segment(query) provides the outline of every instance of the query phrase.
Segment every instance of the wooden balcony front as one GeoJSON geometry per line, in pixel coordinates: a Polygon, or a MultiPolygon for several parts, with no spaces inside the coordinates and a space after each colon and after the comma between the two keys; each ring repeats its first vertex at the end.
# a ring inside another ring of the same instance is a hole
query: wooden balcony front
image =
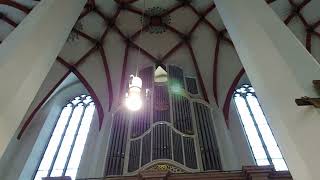
{"type": "MultiPolygon", "coordinates": [[[[214,171],[194,173],[173,173],[168,170],[161,170],[163,171],[155,170],[146,170],[141,172],[134,176],[117,176],[111,177],[89,178],[81,178],[77,180],[192,180],[196,179],[201,180],[292,180],[291,174],[287,171],[275,171],[272,166],[245,166],[242,170],[234,171],[214,171]]],[[[71,177],[48,177],[43,180],[71,180],[71,177]]]]}

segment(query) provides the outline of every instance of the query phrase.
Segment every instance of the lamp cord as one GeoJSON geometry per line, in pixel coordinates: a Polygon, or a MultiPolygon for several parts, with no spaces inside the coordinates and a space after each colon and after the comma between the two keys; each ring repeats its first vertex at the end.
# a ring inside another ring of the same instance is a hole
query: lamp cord
{"type": "MultiPolygon", "coordinates": [[[[142,19],[142,23],[139,36],[139,40],[141,40],[142,32],[144,27],[145,21],[145,14],[146,2],[147,1],[143,0],[143,4],[142,19]]],[[[138,60],[136,68],[136,76],[138,76],[138,67],[140,63],[141,55],[141,48],[139,45],[138,52],[138,60]]]]}

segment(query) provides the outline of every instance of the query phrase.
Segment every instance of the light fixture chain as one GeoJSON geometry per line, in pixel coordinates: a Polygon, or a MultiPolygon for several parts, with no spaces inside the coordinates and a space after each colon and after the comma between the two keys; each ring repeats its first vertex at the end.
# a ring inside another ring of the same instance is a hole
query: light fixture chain
{"type": "MultiPolygon", "coordinates": [[[[142,17],[142,23],[140,31],[139,40],[141,40],[142,33],[145,22],[145,16],[146,2],[147,1],[143,0],[143,4],[142,17]]],[[[136,69],[136,76],[138,76],[139,62],[140,64],[141,54],[141,48],[139,45],[138,52],[138,59],[136,69]]]]}

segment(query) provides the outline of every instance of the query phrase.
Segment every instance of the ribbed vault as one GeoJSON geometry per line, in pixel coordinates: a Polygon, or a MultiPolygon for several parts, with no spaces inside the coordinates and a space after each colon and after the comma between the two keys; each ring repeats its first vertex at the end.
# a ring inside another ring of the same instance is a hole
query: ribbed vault
{"type": "MultiPolygon", "coordinates": [[[[127,77],[134,72],[137,66],[142,67],[150,65],[174,64],[183,67],[188,76],[197,77],[203,98],[208,102],[217,104],[223,110],[226,120],[228,119],[230,101],[234,90],[241,78],[245,73],[231,41],[212,0],[117,0],[113,1],[97,0],[89,0],[80,17],[77,24],[82,26],[75,26],[72,33],[76,37],[66,43],[47,77],[52,83],[40,89],[40,94],[34,101],[26,118],[19,138],[36,113],[60,85],[70,74],[74,74],[88,90],[95,102],[99,114],[101,126],[104,112],[110,111],[118,105],[121,101],[127,77]],[[145,12],[156,7],[166,10],[156,16],[151,16],[145,12]],[[149,29],[152,25],[165,27],[165,31],[160,33],[150,33],[149,29]],[[170,16],[170,23],[164,23],[162,18],[170,16]]],[[[320,2],[315,0],[268,0],[267,2],[315,58],[320,62],[320,13],[318,9],[320,2]]],[[[4,40],[7,35],[14,29],[38,2],[29,0],[1,0],[0,5],[0,40],[4,40]]]]}

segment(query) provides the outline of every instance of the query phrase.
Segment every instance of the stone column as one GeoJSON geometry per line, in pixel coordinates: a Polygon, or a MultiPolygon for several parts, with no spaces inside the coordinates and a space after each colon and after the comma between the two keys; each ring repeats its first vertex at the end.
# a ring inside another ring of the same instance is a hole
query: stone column
{"type": "Polygon", "coordinates": [[[241,61],[252,84],[256,91],[262,106],[283,154],[294,179],[305,180],[320,179],[320,174],[318,169],[320,160],[319,152],[320,152],[320,115],[319,110],[312,107],[298,107],[295,103],[295,99],[304,96],[316,97],[318,96],[312,85],[312,80],[320,79],[320,69],[319,65],[289,29],[285,25],[267,4],[264,0],[214,0],[221,17],[228,31],[238,53],[241,61]]]}
{"type": "Polygon", "coordinates": [[[21,122],[28,108],[35,96],[39,88],[64,44],[66,40],[81,12],[87,0],[42,0],[9,36],[4,40],[0,46],[0,98],[2,102],[0,106],[0,158],[21,122]]]}

